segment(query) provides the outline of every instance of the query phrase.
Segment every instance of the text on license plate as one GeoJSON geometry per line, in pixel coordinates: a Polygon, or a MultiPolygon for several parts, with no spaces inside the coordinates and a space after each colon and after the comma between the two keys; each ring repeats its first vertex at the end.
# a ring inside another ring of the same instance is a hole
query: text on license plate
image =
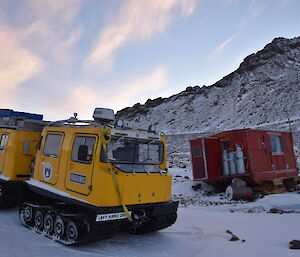
{"type": "MultiPolygon", "coordinates": [[[[96,218],[96,222],[104,221],[115,220],[122,219],[126,219],[127,217],[125,213],[123,212],[118,212],[120,213],[116,213],[102,214],[98,214],[96,218]]],[[[130,214],[132,213],[130,212],[129,212],[130,214]]]]}

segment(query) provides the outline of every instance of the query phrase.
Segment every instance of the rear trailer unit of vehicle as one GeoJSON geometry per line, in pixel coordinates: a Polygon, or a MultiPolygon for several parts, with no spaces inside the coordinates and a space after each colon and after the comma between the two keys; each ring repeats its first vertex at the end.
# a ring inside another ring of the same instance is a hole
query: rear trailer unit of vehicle
{"type": "Polygon", "coordinates": [[[77,120],[76,116],[65,121],[55,122],[44,128],[41,145],[37,152],[33,178],[26,182],[30,190],[36,194],[36,198],[26,201],[20,208],[20,219],[23,225],[34,229],[64,244],[72,245],[108,237],[113,235],[120,229],[137,234],[149,232],[165,228],[173,224],[176,220],[178,203],[171,201],[171,193],[172,177],[166,168],[166,149],[164,136],[156,133],[151,126],[148,131],[126,128],[121,120],[114,122],[113,110],[97,108],[94,113],[94,121],[83,121],[77,120]]]}
{"type": "Polygon", "coordinates": [[[298,178],[298,171],[295,158],[291,133],[286,132],[270,131],[247,129],[241,129],[239,130],[226,131],[213,135],[212,137],[195,139],[190,141],[193,176],[194,180],[202,180],[212,184],[218,188],[225,187],[232,183],[227,189],[226,196],[231,199],[240,197],[249,198],[253,197],[251,188],[271,193],[274,189],[281,190],[285,188],[291,189],[296,185],[298,178]]]}
{"type": "Polygon", "coordinates": [[[42,115],[15,111],[7,109],[0,109],[0,208],[14,206],[17,202],[22,192],[23,187],[22,185],[22,181],[29,179],[31,175],[31,165],[33,161],[35,153],[35,148],[40,139],[42,129],[45,123],[42,121],[43,117],[42,115]]]}

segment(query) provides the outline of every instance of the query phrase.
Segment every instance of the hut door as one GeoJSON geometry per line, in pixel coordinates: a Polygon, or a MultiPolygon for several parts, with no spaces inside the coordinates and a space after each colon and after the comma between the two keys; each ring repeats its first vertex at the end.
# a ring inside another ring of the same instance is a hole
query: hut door
{"type": "Polygon", "coordinates": [[[279,133],[273,133],[269,135],[270,145],[271,161],[273,170],[285,170],[286,168],[285,160],[284,158],[284,154],[286,151],[286,144],[285,137],[279,133]]]}
{"type": "Polygon", "coordinates": [[[196,179],[200,179],[207,178],[207,174],[205,166],[205,161],[203,151],[205,146],[204,143],[204,139],[196,139],[198,140],[193,140],[190,142],[191,146],[192,168],[193,166],[193,178],[196,179]]]}

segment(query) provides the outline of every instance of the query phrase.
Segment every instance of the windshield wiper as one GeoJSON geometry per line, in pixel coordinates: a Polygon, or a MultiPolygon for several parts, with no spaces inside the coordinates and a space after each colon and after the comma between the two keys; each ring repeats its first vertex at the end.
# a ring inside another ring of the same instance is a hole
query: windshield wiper
{"type": "Polygon", "coordinates": [[[115,143],[117,143],[127,135],[123,135],[125,136],[120,137],[115,143]]]}
{"type": "Polygon", "coordinates": [[[153,140],[146,144],[148,144],[149,145],[158,140],[156,139],[153,140]]]}

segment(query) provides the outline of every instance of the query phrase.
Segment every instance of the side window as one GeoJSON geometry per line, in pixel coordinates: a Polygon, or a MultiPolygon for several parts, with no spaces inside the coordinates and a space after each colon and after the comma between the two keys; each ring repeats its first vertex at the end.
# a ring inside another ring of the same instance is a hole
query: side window
{"type": "Polygon", "coordinates": [[[1,138],[0,145],[0,152],[4,152],[5,151],[5,147],[8,139],[8,134],[3,134],[1,138]]]}
{"type": "Polygon", "coordinates": [[[92,159],[92,156],[94,151],[94,147],[96,139],[95,137],[87,136],[77,136],[74,141],[73,145],[72,154],[72,161],[78,162],[91,163],[92,159]]]}
{"type": "Polygon", "coordinates": [[[271,148],[273,153],[282,153],[283,151],[282,152],[281,137],[279,136],[272,135],[270,136],[271,142],[271,148]]]}
{"type": "Polygon", "coordinates": [[[60,134],[48,134],[46,138],[46,139],[43,152],[44,156],[52,157],[53,158],[57,158],[59,154],[61,142],[62,140],[62,135],[60,134]]]}

